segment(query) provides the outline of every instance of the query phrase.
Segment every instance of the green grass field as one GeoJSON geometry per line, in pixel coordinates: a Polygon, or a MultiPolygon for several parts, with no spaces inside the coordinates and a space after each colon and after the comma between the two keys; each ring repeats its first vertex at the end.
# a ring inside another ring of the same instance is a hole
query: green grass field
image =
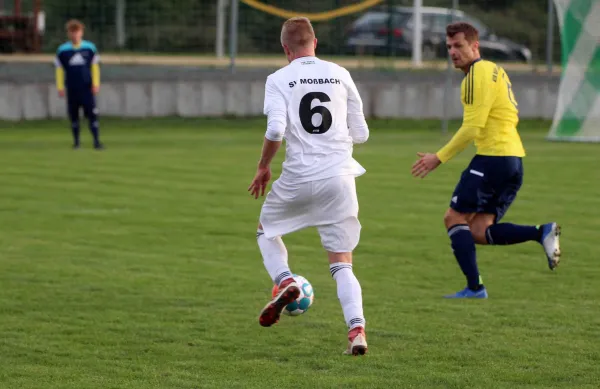
{"type": "MultiPolygon", "coordinates": [[[[598,253],[600,194],[599,145],[546,143],[547,122],[525,122],[520,125],[527,150],[525,185],[505,220],[530,224],[556,220],[563,225],[563,261],[555,273],[548,270],[541,248],[533,243],[509,247],[487,247],[478,249],[480,268],[491,297],[485,301],[448,301],[439,297],[465,286],[452,254],[442,221],[453,187],[473,150],[468,151],[424,180],[412,179],[410,170],[416,151],[434,151],[448,138],[440,135],[436,121],[395,122],[371,121],[371,141],[357,148],[354,155],[369,171],[358,180],[363,235],[355,257],[355,271],[363,289],[370,353],[366,358],[343,357],[346,331],[335,290],[316,231],[307,230],[286,238],[292,269],[312,281],[316,297],[312,309],[299,318],[285,318],[270,330],[258,326],[257,316],[270,294],[271,284],[256,245],[255,232],[261,202],[251,199],[246,191],[254,172],[262,140],[264,120],[187,120],[169,119],[150,121],[102,121],[106,152],[92,151],[88,133],[84,132],[84,149],[72,152],[67,122],[1,123],[0,140],[0,388],[286,388],[600,388],[600,271],[598,253]]],[[[278,174],[282,154],[275,165],[278,174]]]]}

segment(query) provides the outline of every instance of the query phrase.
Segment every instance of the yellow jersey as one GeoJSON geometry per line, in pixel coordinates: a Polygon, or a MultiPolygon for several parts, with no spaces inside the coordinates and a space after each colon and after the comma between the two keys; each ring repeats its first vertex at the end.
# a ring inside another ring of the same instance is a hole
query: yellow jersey
{"type": "MultiPolygon", "coordinates": [[[[478,155],[491,156],[508,156],[525,157],[525,151],[517,130],[518,118],[518,105],[513,93],[510,80],[503,68],[492,62],[479,59],[471,65],[461,84],[461,101],[464,109],[463,120],[460,132],[468,132],[472,135],[478,155]]],[[[459,144],[454,139],[450,143],[439,151],[438,156],[442,162],[446,162],[467,145],[459,144]]],[[[471,136],[463,137],[455,136],[462,144],[464,140],[470,141],[471,136]]]]}

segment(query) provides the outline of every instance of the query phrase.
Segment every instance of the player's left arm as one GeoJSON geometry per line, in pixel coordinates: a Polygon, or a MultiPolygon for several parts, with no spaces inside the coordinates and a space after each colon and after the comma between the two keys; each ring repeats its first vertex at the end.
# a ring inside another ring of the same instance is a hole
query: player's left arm
{"type": "Polygon", "coordinates": [[[347,103],[347,122],[350,135],[354,144],[365,143],[369,137],[369,128],[364,115],[363,108],[363,103],[358,90],[349,72],[344,68],[346,79],[346,86],[348,94],[347,103]]]}
{"type": "Polygon", "coordinates": [[[270,76],[267,80],[265,88],[265,95],[264,112],[267,116],[267,129],[265,135],[260,159],[258,165],[256,174],[248,190],[256,198],[263,195],[267,185],[271,178],[271,172],[270,165],[277,152],[281,146],[286,127],[287,117],[287,108],[284,96],[276,85],[273,79],[270,76]]]}
{"type": "Polygon", "coordinates": [[[100,84],[100,68],[99,64],[100,58],[99,54],[95,46],[94,45],[93,50],[94,54],[93,54],[91,66],[92,80],[92,89],[94,93],[95,94],[99,92],[100,84]]]}

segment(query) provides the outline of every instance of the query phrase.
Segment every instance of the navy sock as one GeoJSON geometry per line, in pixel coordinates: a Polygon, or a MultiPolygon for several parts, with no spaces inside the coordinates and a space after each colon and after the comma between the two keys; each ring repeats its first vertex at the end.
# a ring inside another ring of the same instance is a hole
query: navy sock
{"type": "Polygon", "coordinates": [[[94,140],[94,144],[97,145],[101,144],[100,143],[99,138],[99,128],[98,121],[96,120],[90,120],[89,126],[94,140]]]}
{"type": "Polygon", "coordinates": [[[489,245],[509,245],[521,243],[529,241],[534,241],[541,242],[542,229],[538,226],[529,226],[517,225],[509,223],[502,223],[489,226],[486,231],[486,239],[489,245]]]}
{"type": "Polygon", "coordinates": [[[71,123],[72,127],[72,133],[74,141],[74,145],[78,146],[80,143],[80,127],[79,122],[73,122],[71,123]]]}
{"type": "Polygon", "coordinates": [[[476,252],[475,243],[468,225],[464,224],[459,224],[453,226],[448,229],[448,234],[451,240],[451,244],[456,258],[463,273],[467,279],[467,284],[470,289],[475,291],[480,289],[483,287],[477,265],[476,258],[476,252]]]}

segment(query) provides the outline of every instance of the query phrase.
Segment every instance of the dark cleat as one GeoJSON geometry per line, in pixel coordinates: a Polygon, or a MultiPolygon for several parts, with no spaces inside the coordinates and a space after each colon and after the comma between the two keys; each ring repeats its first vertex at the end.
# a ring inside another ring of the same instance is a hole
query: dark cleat
{"type": "Polygon", "coordinates": [[[269,327],[278,322],[283,309],[289,304],[295,301],[300,296],[301,292],[296,282],[291,282],[284,286],[280,291],[262,310],[259,317],[259,324],[264,327],[269,327]]]}

